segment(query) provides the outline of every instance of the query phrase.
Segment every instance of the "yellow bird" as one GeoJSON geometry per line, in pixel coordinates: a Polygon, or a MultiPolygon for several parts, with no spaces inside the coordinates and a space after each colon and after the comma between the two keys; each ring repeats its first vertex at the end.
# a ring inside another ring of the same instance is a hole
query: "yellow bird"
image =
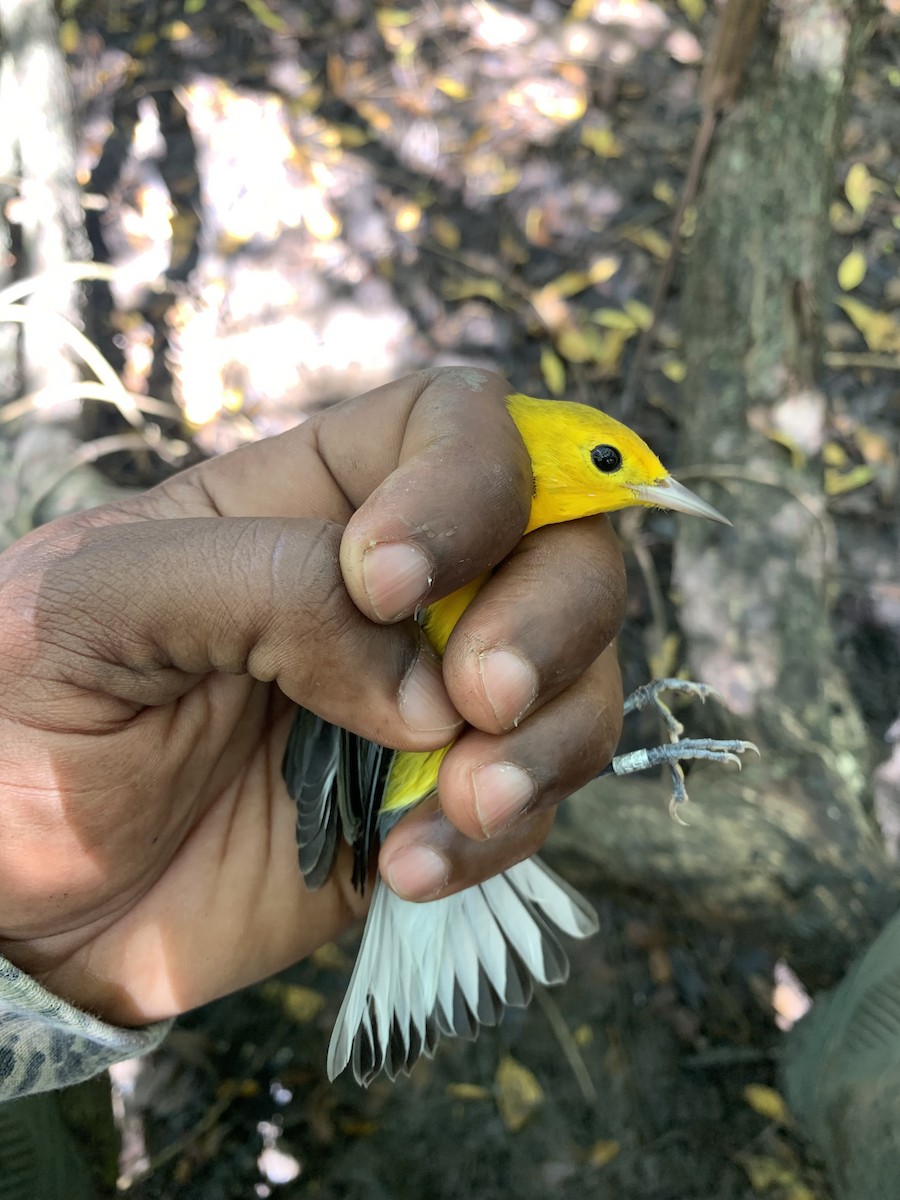
{"type": "MultiPolygon", "coordinates": [[[[548,985],[565,981],[569,964],[554,931],[582,939],[597,930],[597,918],[587,902],[534,857],[481,884],[447,898],[425,903],[404,902],[378,878],[351,981],[333,1031],[326,1064],[331,1079],[351,1064],[356,1079],[365,1086],[383,1069],[392,1078],[409,1069],[422,1053],[432,1055],[441,1033],[473,1037],[481,1024],[496,1024],[505,1007],[527,1005],[535,981],[548,985]]],[[[308,888],[320,887],[332,869],[340,830],[355,850],[354,884],[362,891],[381,841],[404,812],[435,793],[440,763],[451,746],[428,752],[396,752],[377,746],[300,709],[286,747],[282,773],[298,811],[297,830],[301,870],[308,888]]],[[[505,401],[531,458],[535,488],[526,533],[542,526],[637,505],[672,509],[728,523],[714,508],[674,480],[642,439],[619,421],[584,405],[514,395],[505,401]]],[[[677,759],[691,757],[733,760],[749,743],[703,741],[656,748],[616,759],[612,768],[622,775],[664,761],[679,774],[677,759]]],[[[441,654],[457,621],[488,578],[486,574],[426,608],[422,622],[428,639],[441,654]]],[[[686,685],[698,695],[710,693],[701,685],[686,685]]],[[[644,688],[634,707],[653,695],[644,688]]]]}

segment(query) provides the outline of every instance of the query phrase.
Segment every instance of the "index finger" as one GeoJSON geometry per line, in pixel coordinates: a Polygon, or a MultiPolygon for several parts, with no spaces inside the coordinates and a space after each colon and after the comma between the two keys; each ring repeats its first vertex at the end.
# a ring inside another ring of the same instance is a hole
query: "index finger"
{"type": "Polygon", "coordinates": [[[427,372],[403,382],[415,392],[398,449],[396,467],[372,490],[370,470],[359,470],[371,453],[372,417],[384,388],[323,415],[318,438],[319,451],[356,511],[347,526],[341,546],[341,565],[347,588],[360,610],[377,621],[391,622],[409,614],[424,603],[444,596],[500,562],[519,541],[527,522],[532,490],[531,463],[504,402],[511,389],[501,376],[472,368],[460,367],[427,372]]]}
{"type": "Polygon", "coordinates": [[[500,562],[517,544],[526,526],[532,493],[532,472],[528,454],[504,403],[512,388],[500,375],[474,368],[454,367],[421,372],[388,384],[319,413],[287,433],[252,444],[183,472],[144,497],[139,508],[168,516],[316,517],[347,526],[341,547],[341,565],[346,587],[361,613],[385,624],[414,612],[425,601],[440,598],[500,562]]]}

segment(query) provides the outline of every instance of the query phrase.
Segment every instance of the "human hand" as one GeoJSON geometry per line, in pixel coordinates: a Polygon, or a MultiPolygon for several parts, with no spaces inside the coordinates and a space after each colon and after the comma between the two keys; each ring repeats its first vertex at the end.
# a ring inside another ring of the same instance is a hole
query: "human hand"
{"type": "Polygon", "coordinates": [[[59,996],[116,1024],[140,1024],[176,1014],[280,970],[334,936],[366,907],[350,885],[350,857],[345,846],[330,881],[316,893],[305,891],[298,867],[293,812],[279,766],[296,703],[382,744],[409,750],[435,749],[463,731],[441,767],[439,808],[422,806],[386,838],[379,865],[394,889],[412,899],[435,892],[424,849],[434,847],[451,873],[439,896],[472,885],[536,851],[547,833],[555,804],[602,769],[613,752],[621,719],[621,684],[610,642],[622,615],[625,573],[607,521],[593,518],[539,530],[521,542],[532,489],[527,455],[503,403],[509,387],[490,374],[457,368],[414,375],[315,416],[290,432],[203,464],[138,497],[52,522],[0,555],[0,952],[59,996]],[[458,623],[440,667],[410,613],[502,561],[502,565],[458,623]],[[486,771],[476,804],[472,772],[495,763],[516,763],[534,785],[536,798],[504,795],[486,771]]]}

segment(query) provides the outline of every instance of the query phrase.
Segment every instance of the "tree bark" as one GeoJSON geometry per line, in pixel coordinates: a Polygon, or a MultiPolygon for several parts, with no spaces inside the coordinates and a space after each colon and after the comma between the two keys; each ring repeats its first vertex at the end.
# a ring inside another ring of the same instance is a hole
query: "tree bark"
{"type": "Polygon", "coordinates": [[[674,570],[690,675],[718,686],[736,718],[728,734],[759,742],[763,761],[738,778],[711,769],[691,778],[690,829],[671,823],[659,796],[626,781],[594,784],[562,816],[556,844],[565,855],[598,862],[606,887],[656,899],[704,922],[772,946],[815,983],[834,981],[898,905],[898,885],[869,812],[870,753],[862,720],[838,661],[830,614],[833,539],[818,465],[792,466],[783,448],[764,435],[783,408],[804,404],[824,426],[826,403],[816,384],[833,174],[847,88],[866,29],[862,4],[846,0],[784,0],[778,26],[761,30],[742,99],[722,122],[702,188],[687,272],[685,306],[686,378],[681,461],[707,465],[680,472],[730,516],[734,532],[696,521],[681,521],[674,570]]]}

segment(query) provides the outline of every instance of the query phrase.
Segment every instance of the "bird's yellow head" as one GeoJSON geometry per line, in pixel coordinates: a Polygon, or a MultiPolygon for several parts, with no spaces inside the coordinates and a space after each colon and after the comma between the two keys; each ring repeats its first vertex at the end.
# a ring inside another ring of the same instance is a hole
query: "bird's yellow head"
{"type": "Polygon", "coordinates": [[[568,402],[541,400],[517,394],[507,398],[507,406],[530,455],[534,478],[534,496],[527,532],[545,525],[638,505],[671,509],[730,523],[710,505],[673,480],[655,454],[637,434],[608,415],[583,405],[568,402]]]}

